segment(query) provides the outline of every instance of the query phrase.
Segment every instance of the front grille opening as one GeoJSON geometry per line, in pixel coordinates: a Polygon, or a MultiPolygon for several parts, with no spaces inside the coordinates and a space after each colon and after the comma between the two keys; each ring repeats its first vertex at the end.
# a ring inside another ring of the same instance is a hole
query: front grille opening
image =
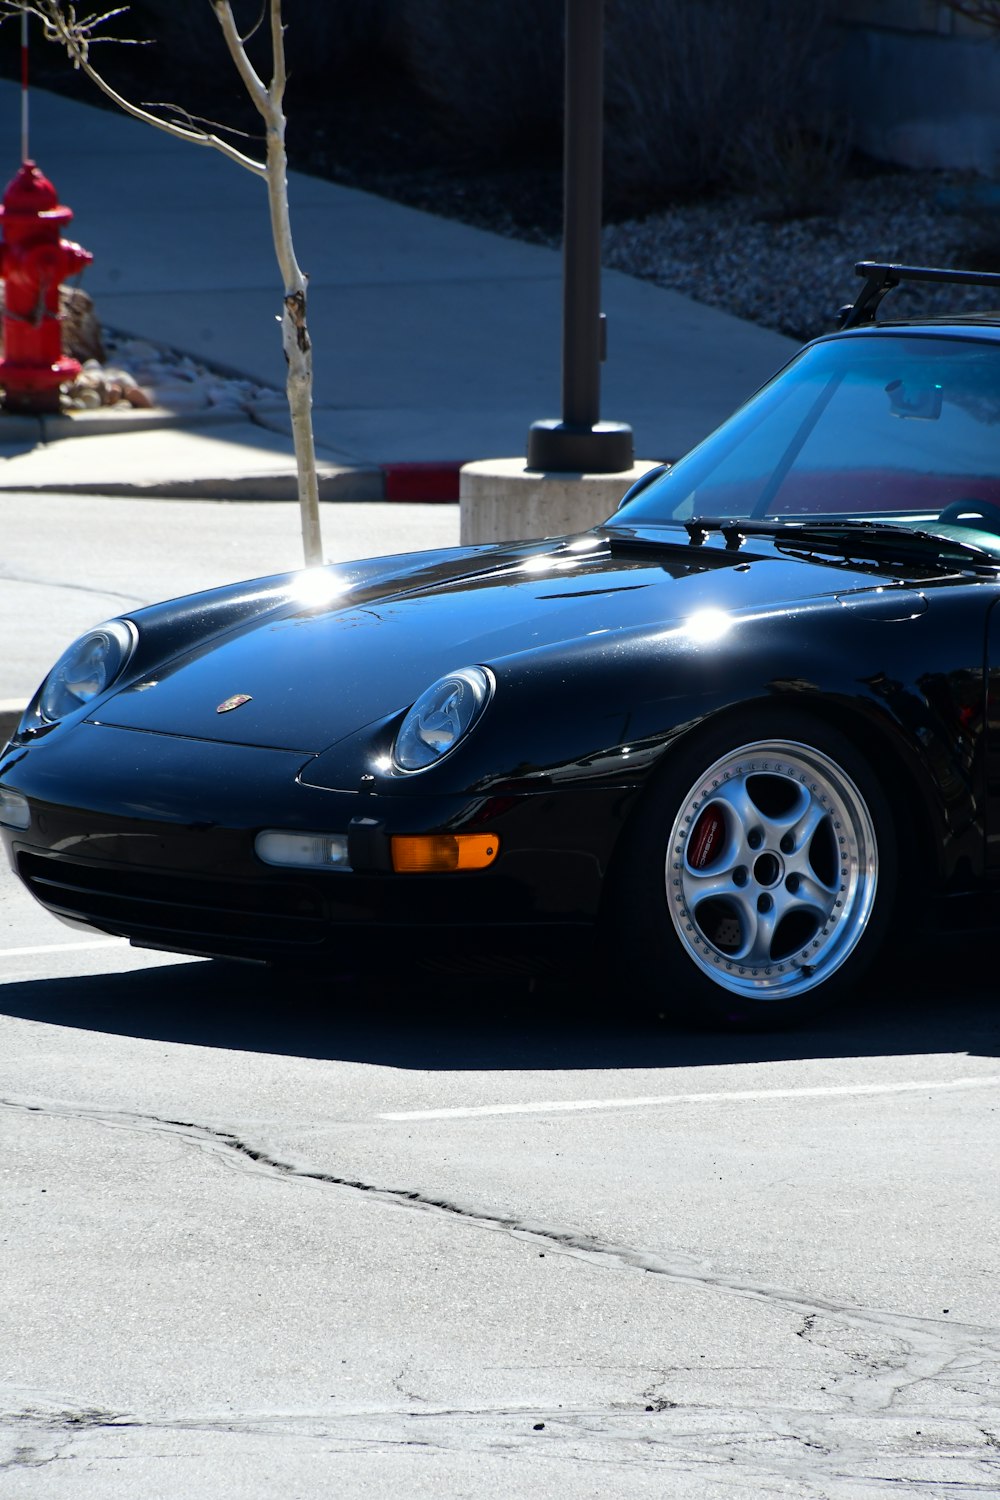
{"type": "Polygon", "coordinates": [[[82,920],[119,936],[150,939],[158,935],[176,945],[188,939],[199,945],[238,940],[242,948],[309,945],[322,942],[325,929],[321,903],[309,888],[291,881],[243,881],[234,879],[145,872],[134,869],[20,852],[17,857],[19,874],[33,894],[52,911],[82,920]]]}

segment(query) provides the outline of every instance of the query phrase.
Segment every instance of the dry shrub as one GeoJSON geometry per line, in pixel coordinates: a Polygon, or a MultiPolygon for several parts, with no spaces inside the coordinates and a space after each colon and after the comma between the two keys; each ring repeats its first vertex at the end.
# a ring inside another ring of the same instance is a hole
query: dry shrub
{"type": "Polygon", "coordinates": [[[564,0],[412,0],[401,0],[399,7],[402,53],[414,82],[433,110],[438,128],[458,152],[470,152],[482,158],[558,153],[563,109],[563,28],[564,0]]]}
{"type": "MultiPolygon", "coordinates": [[[[763,194],[775,215],[788,216],[829,205],[847,151],[816,102],[826,35],[826,0],[606,0],[606,199],[612,212],[635,211],[718,186],[735,184],[763,194]]],[[[483,158],[558,159],[563,113],[563,33],[565,0],[397,0],[402,56],[415,85],[433,109],[439,131],[457,153],[483,158]]]]}
{"type": "Polygon", "coordinates": [[[729,178],[733,185],[754,193],[762,203],[761,217],[779,220],[826,215],[836,210],[850,153],[850,138],[842,123],[827,113],[806,124],[792,117],[785,121],[765,119],[751,123],[739,136],[729,164],[729,178]]]}
{"type": "Polygon", "coordinates": [[[818,76],[826,42],[826,6],[819,0],[643,0],[641,10],[630,0],[609,0],[607,34],[607,154],[611,195],[619,201],[650,206],[725,183],[773,195],[775,212],[792,215],[818,199],[813,185],[822,177],[825,202],[845,155],[816,102],[822,95],[818,76]]]}

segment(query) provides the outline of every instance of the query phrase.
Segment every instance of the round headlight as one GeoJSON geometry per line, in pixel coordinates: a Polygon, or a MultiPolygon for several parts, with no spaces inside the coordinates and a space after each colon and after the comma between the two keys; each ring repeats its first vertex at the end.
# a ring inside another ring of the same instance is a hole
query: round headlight
{"type": "Polygon", "coordinates": [[[48,675],[39,694],[38,709],[43,719],[52,722],[59,720],[89,702],[113,683],[127,663],[135,643],[135,629],[124,620],[112,620],[88,632],[77,640],[57,662],[48,675]]]}
{"type": "Polygon", "coordinates": [[[443,676],[419,697],[406,715],[396,737],[393,755],[396,766],[405,771],[418,771],[435,764],[451,751],[470,730],[489,702],[493,689],[493,678],[484,668],[466,667],[443,676]]]}

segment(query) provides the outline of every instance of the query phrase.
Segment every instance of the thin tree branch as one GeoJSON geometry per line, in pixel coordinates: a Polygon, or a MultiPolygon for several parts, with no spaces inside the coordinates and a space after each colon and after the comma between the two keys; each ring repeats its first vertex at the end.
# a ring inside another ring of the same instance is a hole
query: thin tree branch
{"type": "Polygon", "coordinates": [[[255,107],[264,119],[268,119],[269,98],[267,89],[249,60],[233,16],[230,0],[210,0],[224,35],[228,49],[255,107]]]}
{"type": "Polygon", "coordinates": [[[79,69],[114,103],[127,114],[164,132],[191,143],[211,147],[258,176],[267,177],[266,163],[256,160],[210,131],[185,126],[177,122],[166,120],[119,94],[89,61],[89,45],[93,39],[89,34],[95,24],[111,16],[124,13],[126,7],[97,16],[77,18],[74,6],[62,7],[57,0],[2,0],[3,8],[12,13],[26,11],[42,21],[47,40],[55,41],[63,46],[75,68],[79,69]]]}
{"type": "Polygon", "coordinates": [[[273,104],[280,109],[283,99],[286,83],[286,71],[284,47],[284,30],[281,13],[281,0],[270,0],[272,54],[274,61],[274,70],[270,92],[273,104]]]}
{"type": "Polygon", "coordinates": [[[178,138],[192,143],[211,147],[257,175],[266,177],[266,165],[242,152],[210,131],[202,131],[165,120],[133,103],[113,89],[85,58],[78,58],[76,50],[69,43],[63,42],[75,64],[79,66],[103,93],[125,112],[139,120],[178,138]]]}
{"type": "Polygon", "coordinates": [[[56,0],[0,0],[0,8],[3,12],[0,21],[25,13],[33,15],[42,22],[48,40],[61,40],[59,23],[70,30],[84,47],[103,42],[115,42],[125,45],[149,45],[149,42],[134,38],[100,37],[93,34],[96,28],[116,16],[126,14],[130,8],[127,4],[102,13],[77,19],[75,6],[70,5],[66,14],[62,15],[56,0]]]}
{"type": "Polygon", "coordinates": [[[241,39],[244,46],[259,31],[263,24],[266,15],[268,0],[261,0],[261,6],[257,18],[249,30],[243,35],[241,39]]]}
{"type": "Polygon", "coordinates": [[[149,110],[175,111],[178,117],[188,122],[191,127],[202,126],[211,127],[212,132],[222,132],[227,135],[239,136],[247,140],[260,141],[260,135],[231,126],[195,114],[180,105],[170,101],[142,101],[142,107],[149,110]]]}
{"type": "Polygon", "coordinates": [[[954,13],[980,24],[1000,34],[1000,0],[942,0],[946,7],[954,13]]]}

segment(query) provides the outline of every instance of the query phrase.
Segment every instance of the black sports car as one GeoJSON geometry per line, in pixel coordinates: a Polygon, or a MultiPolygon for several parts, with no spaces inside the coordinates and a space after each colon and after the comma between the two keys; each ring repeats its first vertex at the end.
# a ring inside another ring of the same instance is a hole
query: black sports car
{"type": "Polygon", "coordinates": [[[902,913],[992,891],[1000,865],[1000,317],[913,323],[875,322],[884,291],[906,278],[1000,282],[1000,277],[866,265],[866,287],[837,332],[816,340],[682,462],[644,476],[607,523],[579,537],[398,556],[267,578],[147,608],[89,631],[53,666],[0,759],[0,823],[15,873],[52,913],[147,946],[196,954],[483,973],[536,972],[609,953],[650,1006],[748,1024],[793,1018],[852,989],[902,913]]]}

